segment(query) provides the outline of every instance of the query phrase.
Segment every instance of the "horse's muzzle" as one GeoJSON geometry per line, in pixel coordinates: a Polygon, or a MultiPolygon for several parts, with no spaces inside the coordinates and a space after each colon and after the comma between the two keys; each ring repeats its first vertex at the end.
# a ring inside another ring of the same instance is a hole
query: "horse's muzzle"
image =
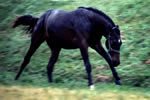
{"type": "Polygon", "coordinates": [[[120,61],[112,61],[112,65],[115,67],[118,67],[116,66],[120,65],[120,61]]]}
{"type": "Polygon", "coordinates": [[[110,52],[110,53],[112,60],[112,65],[113,67],[117,67],[120,63],[120,54],[116,53],[114,53],[110,52]]]}

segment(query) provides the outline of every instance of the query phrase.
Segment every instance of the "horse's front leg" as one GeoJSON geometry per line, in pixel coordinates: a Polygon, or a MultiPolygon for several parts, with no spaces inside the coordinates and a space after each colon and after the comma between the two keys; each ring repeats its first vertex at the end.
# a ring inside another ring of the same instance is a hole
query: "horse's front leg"
{"type": "Polygon", "coordinates": [[[120,78],[118,75],[117,71],[116,70],[114,66],[113,68],[111,57],[110,56],[105,50],[102,46],[101,43],[99,43],[90,47],[94,48],[93,49],[97,51],[100,55],[104,57],[104,58],[108,63],[112,72],[113,75],[115,79],[115,83],[118,85],[121,85],[120,78]]]}
{"type": "Polygon", "coordinates": [[[60,50],[62,49],[58,48],[56,49],[51,49],[51,55],[47,68],[48,81],[51,82],[53,81],[52,77],[52,73],[54,68],[54,64],[55,64],[58,58],[60,50]]]}
{"type": "Polygon", "coordinates": [[[94,84],[93,86],[91,71],[92,72],[91,66],[88,55],[88,47],[84,48],[83,46],[81,49],[80,47],[80,51],[83,58],[86,69],[88,76],[88,84],[91,90],[95,89],[94,88],[94,84]]]}

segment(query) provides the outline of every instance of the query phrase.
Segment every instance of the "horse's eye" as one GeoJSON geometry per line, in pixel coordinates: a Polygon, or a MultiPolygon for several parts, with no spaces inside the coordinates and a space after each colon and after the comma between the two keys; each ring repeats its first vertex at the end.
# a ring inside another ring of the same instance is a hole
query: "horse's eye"
{"type": "Polygon", "coordinates": [[[122,42],[120,38],[118,41],[118,45],[119,43],[121,46],[122,42]]]}

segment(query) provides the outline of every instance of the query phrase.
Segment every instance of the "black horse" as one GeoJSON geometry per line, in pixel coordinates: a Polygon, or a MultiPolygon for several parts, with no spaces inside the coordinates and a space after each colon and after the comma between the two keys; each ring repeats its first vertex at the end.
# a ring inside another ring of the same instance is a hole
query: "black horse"
{"type": "Polygon", "coordinates": [[[74,49],[79,48],[85,64],[86,70],[88,74],[88,85],[92,87],[91,66],[89,61],[88,52],[88,47],[90,47],[97,51],[101,56],[103,56],[108,63],[112,71],[112,73],[115,79],[115,83],[119,85],[121,84],[120,79],[114,67],[119,65],[120,63],[120,49],[122,42],[121,40],[119,26],[114,24],[110,17],[109,17],[101,11],[94,8],[79,7],[79,8],[73,11],[67,11],[52,9],[47,11],[39,18],[34,17],[30,15],[26,15],[18,17],[13,23],[12,27],[14,28],[20,25],[28,26],[27,31],[31,33],[31,44],[29,49],[26,55],[19,71],[16,77],[15,76],[15,80],[17,80],[25,67],[29,62],[31,57],[38,47],[45,41],[46,41],[51,50],[51,56],[48,64],[47,69],[48,78],[49,82],[52,82],[52,74],[55,62],[56,62],[61,48],[70,49],[74,49]],[[100,41],[103,35],[106,39],[106,46],[108,50],[108,52],[105,51],[100,41]]]}

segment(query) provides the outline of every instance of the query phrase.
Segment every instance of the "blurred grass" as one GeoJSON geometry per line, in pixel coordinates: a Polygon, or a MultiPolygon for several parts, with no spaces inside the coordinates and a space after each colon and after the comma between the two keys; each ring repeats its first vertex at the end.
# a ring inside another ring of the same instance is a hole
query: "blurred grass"
{"type": "Polygon", "coordinates": [[[59,88],[45,88],[29,87],[11,86],[5,87],[7,86],[0,86],[0,96],[1,100],[16,100],[16,97],[19,100],[148,100],[150,99],[150,95],[149,94],[145,94],[140,91],[137,92],[133,91],[124,92],[101,90],[95,90],[91,91],[88,89],[83,89],[69,90],[65,88],[57,89],[59,88]]]}
{"type": "MultiPolygon", "coordinates": [[[[97,8],[103,11],[107,14],[113,19],[116,24],[119,24],[121,31],[121,35],[123,39],[123,44],[121,48],[121,65],[117,69],[121,78],[123,85],[127,86],[140,87],[145,89],[150,87],[150,63],[146,63],[150,58],[150,31],[149,27],[150,23],[150,7],[149,5],[150,1],[148,0],[140,1],[142,0],[128,0],[124,1],[118,0],[68,0],[59,1],[45,0],[40,1],[34,0],[0,0],[0,12],[2,12],[0,16],[1,21],[0,24],[0,84],[7,85],[23,85],[25,86],[30,84],[34,86],[44,86],[48,87],[49,85],[47,81],[46,68],[50,55],[50,51],[46,44],[47,43],[42,44],[32,58],[30,64],[26,68],[19,80],[15,82],[13,80],[28,49],[30,44],[30,37],[24,34],[23,27],[14,30],[10,28],[10,23],[15,19],[14,15],[16,14],[18,15],[31,14],[38,17],[47,10],[54,8],[68,10],[73,10],[80,6],[89,6],[97,8]]],[[[52,85],[52,87],[57,87],[63,83],[63,86],[68,88],[73,87],[86,88],[87,82],[87,77],[83,63],[80,54],[79,50],[65,50],[63,49],[57,62],[55,66],[54,77],[54,81],[57,85],[52,85]]],[[[104,82],[96,81],[98,80],[96,76],[102,75],[112,77],[111,72],[107,64],[102,57],[97,54],[96,52],[89,48],[90,61],[92,65],[93,71],[93,79],[96,84],[101,87],[101,84],[104,84],[104,82]]],[[[107,82],[108,85],[113,82],[112,80],[107,82]]],[[[124,92],[129,90],[128,87],[124,92]]]]}

